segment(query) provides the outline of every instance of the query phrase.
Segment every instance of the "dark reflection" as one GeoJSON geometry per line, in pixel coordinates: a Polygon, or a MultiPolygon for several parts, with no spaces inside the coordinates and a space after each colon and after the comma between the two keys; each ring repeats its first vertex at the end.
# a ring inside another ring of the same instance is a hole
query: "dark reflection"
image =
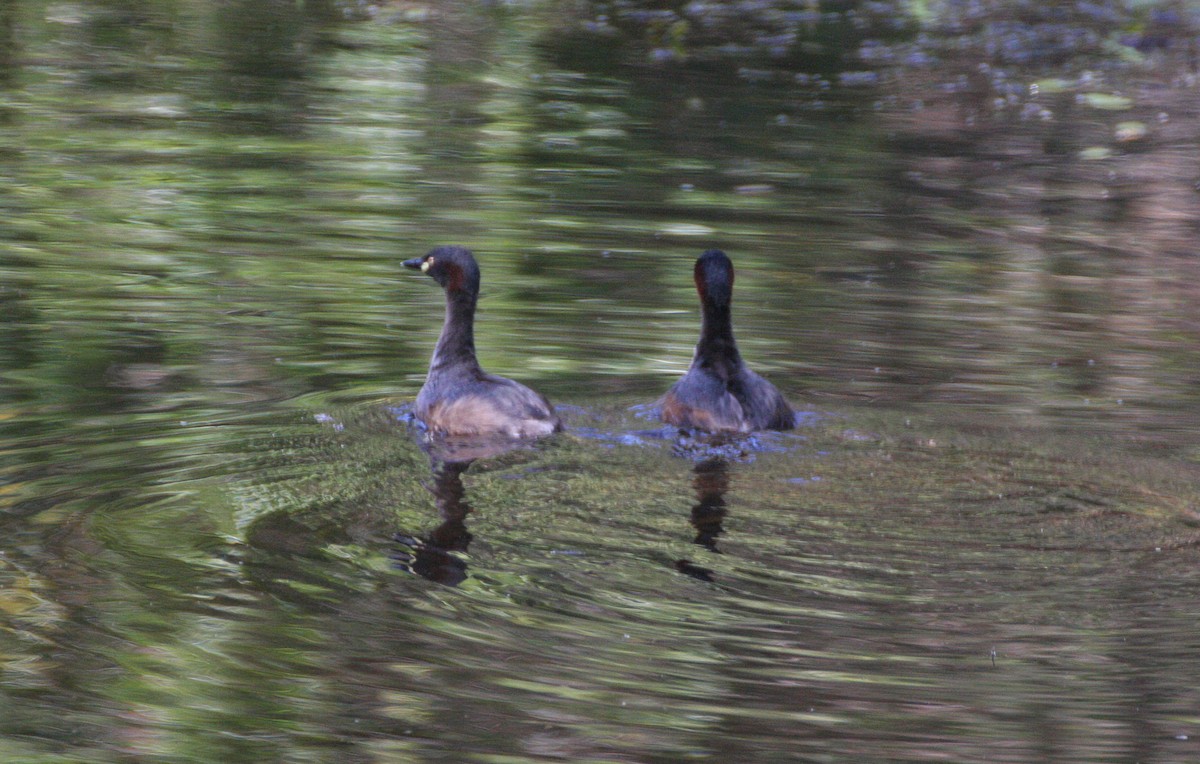
{"type": "Polygon", "coordinates": [[[720,60],[736,55],[760,66],[775,65],[810,72],[835,73],[856,65],[856,52],[865,41],[893,41],[913,36],[917,30],[914,20],[897,3],[848,0],[802,3],[762,1],[750,3],[693,2],[689,3],[637,2],[610,3],[591,1],[569,5],[571,10],[589,19],[571,34],[563,35],[562,25],[556,27],[563,53],[582,59],[585,54],[575,49],[602,48],[614,38],[630,46],[651,63],[666,64],[695,59],[720,60]]]}
{"type": "Polygon", "coordinates": [[[394,539],[406,547],[396,551],[393,556],[402,568],[435,582],[455,587],[467,578],[467,562],[454,553],[466,553],[473,537],[466,527],[465,518],[473,510],[466,500],[466,491],[461,477],[474,461],[440,462],[433,460],[432,465],[433,483],[428,487],[433,496],[442,522],[421,539],[398,533],[394,539]]]}
{"type": "Polygon", "coordinates": [[[693,469],[693,484],[697,498],[697,504],[692,508],[691,521],[697,532],[694,543],[711,551],[721,553],[716,544],[718,538],[724,533],[723,522],[727,512],[725,498],[729,483],[729,463],[725,458],[717,457],[697,463],[693,469]]]}
{"type": "MultiPolygon", "coordinates": [[[[7,88],[15,84],[17,59],[16,16],[15,4],[7,2],[0,4],[0,88],[7,88]]],[[[0,116],[5,112],[0,111],[0,116]]]]}
{"type": "MultiPolygon", "coordinates": [[[[725,496],[729,488],[731,465],[736,462],[753,462],[756,454],[764,449],[764,444],[756,434],[715,434],[680,429],[675,438],[672,449],[675,455],[693,461],[692,485],[696,498],[689,520],[696,533],[693,543],[712,553],[722,554],[717,542],[724,533],[724,522],[728,514],[725,496]]],[[[704,581],[714,581],[714,572],[685,558],[675,561],[675,568],[680,572],[704,581]]]]}
{"type": "MultiPolygon", "coordinates": [[[[0,290],[0,367],[10,371],[27,368],[35,362],[37,357],[35,350],[37,346],[36,331],[39,321],[38,313],[31,304],[24,290],[16,289],[0,290]]],[[[8,266],[11,262],[9,258],[0,255],[0,266],[8,266]]],[[[23,395],[31,395],[33,391],[19,391],[23,395]]]]}
{"type": "Polygon", "coordinates": [[[439,438],[429,438],[421,444],[430,457],[432,481],[428,486],[442,523],[420,537],[398,532],[393,538],[404,547],[393,552],[393,557],[401,568],[433,581],[455,587],[468,577],[466,561],[457,555],[466,553],[473,538],[466,525],[466,518],[473,510],[467,499],[463,476],[476,460],[496,457],[528,445],[522,442],[487,438],[439,438]]]}
{"type": "Polygon", "coordinates": [[[101,0],[82,10],[77,10],[79,37],[73,51],[77,58],[80,84],[89,89],[121,91],[157,86],[163,73],[162,66],[167,54],[176,46],[176,27],[170,14],[159,5],[145,0],[101,0]]]}
{"type": "Polygon", "coordinates": [[[305,3],[301,12],[294,3],[277,0],[266,1],[243,1],[223,4],[213,18],[213,52],[218,64],[211,82],[213,94],[221,102],[234,102],[236,108],[224,108],[214,115],[226,129],[234,133],[287,134],[301,131],[307,120],[310,86],[308,82],[314,45],[331,16],[324,2],[305,3]]]}
{"type": "MultiPolygon", "coordinates": [[[[692,484],[698,501],[691,510],[690,521],[696,532],[693,543],[713,553],[722,554],[716,543],[724,533],[723,523],[728,513],[725,497],[729,484],[729,459],[722,454],[699,459],[692,469],[692,484]]],[[[674,565],[679,572],[697,579],[710,582],[715,580],[714,572],[688,559],[678,559],[674,565]]]]}

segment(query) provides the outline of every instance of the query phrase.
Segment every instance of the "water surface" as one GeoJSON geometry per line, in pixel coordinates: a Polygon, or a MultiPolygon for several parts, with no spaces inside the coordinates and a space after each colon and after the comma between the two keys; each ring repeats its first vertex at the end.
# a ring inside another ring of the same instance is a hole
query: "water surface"
{"type": "Polygon", "coordinates": [[[1193,761],[1197,755],[1196,508],[1195,101],[1187,59],[1152,36],[1154,15],[1127,30],[1090,20],[1066,59],[1010,30],[997,38],[861,9],[855,35],[837,38],[840,8],[820,20],[755,11],[700,20],[572,5],[274,6],[111,3],[84,6],[17,3],[1,14],[0,178],[0,755],[11,761],[667,762],[672,761],[1193,761]],[[566,434],[455,466],[432,461],[409,414],[441,322],[441,291],[398,263],[442,242],[473,247],[485,274],[477,338],[484,367],[546,391],[569,422],[566,434]],[[803,411],[798,429],[715,445],[662,428],[650,405],[687,366],[698,325],[691,261],[716,245],[736,262],[735,320],[743,355],[803,411]],[[1135,33],[1137,46],[1106,58],[1107,45],[1135,33]]]}

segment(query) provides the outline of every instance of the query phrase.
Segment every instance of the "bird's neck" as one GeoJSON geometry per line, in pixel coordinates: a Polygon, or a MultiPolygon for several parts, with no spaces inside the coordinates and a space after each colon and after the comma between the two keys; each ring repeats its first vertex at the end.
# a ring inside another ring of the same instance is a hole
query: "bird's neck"
{"type": "Polygon", "coordinates": [[[693,365],[699,365],[710,369],[727,379],[741,364],[741,359],[733,334],[730,304],[709,304],[703,306],[700,337],[696,347],[693,365]]]}
{"type": "Polygon", "coordinates": [[[430,364],[430,373],[452,370],[479,371],[479,366],[476,357],[473,326],[476,303],[476,296],[463,290],[447,291],[445,321],[430,364]]]}

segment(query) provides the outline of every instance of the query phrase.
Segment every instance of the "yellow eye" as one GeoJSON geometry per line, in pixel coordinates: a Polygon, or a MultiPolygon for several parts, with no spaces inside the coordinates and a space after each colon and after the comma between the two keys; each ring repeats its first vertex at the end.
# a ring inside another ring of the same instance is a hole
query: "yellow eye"
{"type": "Polygon", "coordinates": [[[427,272],[434,262],[434,257],[430,257],[421,264],[420,269],[423,272],[427,272]]]}

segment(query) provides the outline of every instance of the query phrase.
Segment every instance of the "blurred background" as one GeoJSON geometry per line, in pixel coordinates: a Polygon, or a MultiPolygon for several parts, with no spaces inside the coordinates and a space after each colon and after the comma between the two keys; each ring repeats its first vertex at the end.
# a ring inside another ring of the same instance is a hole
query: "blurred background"
{"type": "Polygon", "coordinates": [[[689,263],[703,248],[722,246],[738,264],[738,328],[747,354],[789,390],[1064,411],[1084,406],[1158,429],[1194,399],[1197,325],[1193,241],[1198,182],[1194,82],[1196,9],[1187,3],[755,2],[730,3],[540,2],[435,3],[103,1],[83,4],[7,3],[0,18],[1,257],[2,400],[99,407],[225,405],[325,391],[412,396],[440,322],[440,294],[398,272],[398,261],[451,241],[477,250],[485,278],[480,346],[486,363],[580,402],[614,392],[651,397],[686,366],[696,326],[689,263]]]}

